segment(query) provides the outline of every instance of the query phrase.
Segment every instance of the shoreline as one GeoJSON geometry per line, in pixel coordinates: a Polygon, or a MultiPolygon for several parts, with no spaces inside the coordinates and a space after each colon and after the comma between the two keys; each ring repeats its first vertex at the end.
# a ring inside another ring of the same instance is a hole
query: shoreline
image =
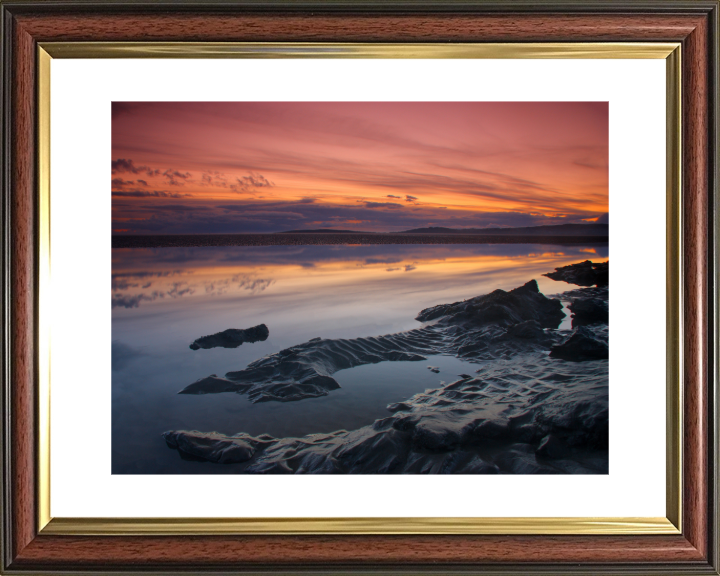
{"type": "Polygon", "coordinates": [[[608,245],[608,236],[554,236],[532,235],[515,236],[464,234],[358,234],[344,233],[338,234],[324,233],[320,234],[306,233],[274,233],[272,234],[209,234],[187,235],[112,235],[112,249],[132,248],[197,247],[250,246],[345,245],[422,244],[503,244],[608,245]]]}
{"type": "Polygon", "coordinates": [[[386,406],[385,416],[357,429],[283,437],[240,431],[232,435],[211,431],[172,429],[162,434],[168,448],[176,450],[180,457],[238,467],[234,473],[309,473],[332,474],[429,473],[518,474],[608,474],[608,264],[586,261],[556,269],[551,279],[578,286],[585,283],[579,272],[593,276],[596,286],[571,290],[572,330],[557,330],[565,314],[559,300],[542,295],[534,279],[508,292],[500,289],[466,300],[433,306],[420,311],[415,320],[429,323],[421,328],[381,336],[340,339],[315,338],[261,358],[220,378],[215,373],[186,386],[178,393],[194,395],[228,393],[246,394],[251,403],[305,401],[330,394],[341,387],[332,374],[367,364],[404,361],[426,363],[431,355],[453,356],[469,364],[465,374],[386,406]]]}

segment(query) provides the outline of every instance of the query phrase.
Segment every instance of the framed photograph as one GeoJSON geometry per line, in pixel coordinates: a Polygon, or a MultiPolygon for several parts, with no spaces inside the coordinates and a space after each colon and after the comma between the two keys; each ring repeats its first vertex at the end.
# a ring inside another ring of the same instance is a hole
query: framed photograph
{"type": "Polygon", "coordinates": [[[718,573],[716,221],[717,2],[560,4],[379,4],[10,2],[3,2],[3,417],[2,573],[421,571],[718,573]]]}

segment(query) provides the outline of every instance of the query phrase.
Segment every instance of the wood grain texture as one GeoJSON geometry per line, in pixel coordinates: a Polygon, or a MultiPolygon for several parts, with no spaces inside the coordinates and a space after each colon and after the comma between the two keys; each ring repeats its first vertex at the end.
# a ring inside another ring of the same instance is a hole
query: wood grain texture
{"type": "Polygon", "coordinates": [[[684,232],[684,309],[685,325],[684,356],[685,414],[686,428],[684,438],[684,494],[683,503],[684,533],[690,542],[706,557],[708,550],[708,488],[707,484],[708,462],[708,429],[707,425],[708,407],[708,316],[711,312],[708,305],[708,229],[707,224],[709,185],[708,172],[708,25],[703,20],[683,44],[686,55],[683,62],[683,132],[684,172],[683,176],[684,232]]]}
{"type": "Polygon", "coordinates": [[[320,14],[307,15],[285,14],[218,14],[214,15],[172,14],[103,16],[78,14],[57,16],[21,15],[17,17],[18,25],[39,41],[114,41],[127,40],[150,41],[257,41],[434,42],[443,42],[564,41],[658,41],[684,38],[697,27],[701,19],[696,15],[660,15],[643,17],[642,25],[638,27],[638,17],[627,15],[508,15],[415,15],[391,16],[320,14]]]}
{"type": "Polygon", "coordinates": [[[710,162],[708,155],[710,43],[707,13],[553,15],[543,14],[446,14],[360,15],[276,13],[186,14],[94,14],[89,6],[82,12],[57,14],[23,13],[15,16],[13,101],[14,105],[13,217],[14,223],[12,285],[13,390],[12,419],[13,447],[13,569],[29,571],[39,568],[102,569],[142,567],[219,569],[236,566],[273,568],[331,566],[406,568],[410,566],[446,567],[504,563],[606,564],[611,565],[647,563],[672,569],[707,571],[709,523],[707,398],[708,366],[708,233],[707,220],[710,162]],[[34,183],[34,42],[79,40],[172,41],[372,41],[388,42],[607,41],[683,41],[684,156],[685,326],[685,490],[683,496],[685,532],[683,536],[595,537],[490,536],[222,537],[66,537],[36,536],[34,498],[35,487],[33,397],[35,379],[34,350],[34,234],[35,224],[34,183]]]}
{"type": "Polygon", "coordinates": [[[195,563],[207,569],[227,566],[237,563],[250,566],[273,564],[281,565],[306,563],[361,564],[373,563],[386,564],[460,563],[541,562],[627,563],[640,562],[690,562],[702,560],[701,555],[681,536],[606,537],[468,536],[363,536],[341,537],[313,536],[269,537],[254,536],[250,537],[105,537],[97,538],[73,537],[39,537],[25,550],[17,565],[28,568],[70,561],[85,567],[102,565],[108,567],[138,560],[150,565],[177,566],[195,563]]]}
{"type": "Polygon", "coordinates": [[[13,490],[13,553],[18,554],[35,536],[35,451],[34,416],[35,352],[35,195],[34,179],[35,161],[34,44],[31,36],[16,29],[13,38],[13,50],[16,55],[13,86],[13,162],[11,196],[11,216],[14,223],[11,239],[11,375],[12,379],[11,422],[13,490]]]}

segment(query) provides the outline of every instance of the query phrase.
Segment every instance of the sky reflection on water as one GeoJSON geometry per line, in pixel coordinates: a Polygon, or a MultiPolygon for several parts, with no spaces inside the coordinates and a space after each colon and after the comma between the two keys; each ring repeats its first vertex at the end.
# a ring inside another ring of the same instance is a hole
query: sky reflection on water
{"type": "MultiPolygon", "coordinates": [[[[427,372],[425,362],[413,363],[413,378],[400,378],[397,363],[384,363],[371,369],[375,382],[365,385],[360,368],[336,374],[343,389],[321,398],[288,403],[251,404],[244,395],[228,394],[197,396],[177,395],[177,391],[198,378],[244,368],[251,361],[314,337],[347,338],[393,333],[420,326],[414,318],[425,307],[466,299],[498,289],[512,289],[534,278],[547,295],[573,288],[541,276],[557,267],[585,260],[606,261],[607,247],[508,245],[458,245],[298,246],[134,249],[113,250],[113,357],[113,473],[230,473],[234,467],[184,461],[165,446],[160,434],[167,429],[194,429],[232,434],[241,431],[284,436],[359,427],[387,415],[382,409],[391,397],[400,400],[439,382],[439,376],[427,372]],[[243,345],[236,349],[189,350],[189,344],[198,337],[230,328],[247,328],[264,322],[271,333],[266,341],[243,345]]],[[[449,376],[462,372],[462,361],[447,358],[443,365],[449,376]]]]}

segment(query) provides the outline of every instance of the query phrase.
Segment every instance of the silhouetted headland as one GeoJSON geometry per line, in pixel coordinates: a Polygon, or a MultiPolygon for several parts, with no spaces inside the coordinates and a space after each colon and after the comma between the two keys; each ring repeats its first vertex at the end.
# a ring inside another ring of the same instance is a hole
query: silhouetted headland
{"type": "Polygon", "coordinates": [[[295,230],[273,233],[216,234],[156,235],[113,235],[112,248],[202,247],[207,246],[268,246],[279,245],[402,244],[527,244],[536,243],[562,245],[604,245],[608,243],[608,224],[566,224],[564,225],[509,228],[461,229],[430,227],[390,233],[327,229],[295,230]]]}

